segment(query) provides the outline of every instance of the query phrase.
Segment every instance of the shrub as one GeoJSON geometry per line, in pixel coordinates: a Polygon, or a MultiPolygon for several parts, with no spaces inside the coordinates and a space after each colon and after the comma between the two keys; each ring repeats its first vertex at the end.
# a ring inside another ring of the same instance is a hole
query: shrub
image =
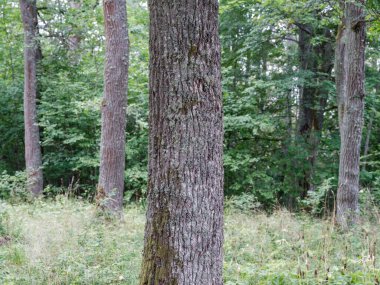
{"type": "Polygon", "coordinates": [[[256,211],[260,209],[262,205],[258,201],[257,197],[250,193],[243,193],[243,194],[236,196],[232,196],[226,199],[225,204],[226,209],[231,210],[237,210],[243,212],[252,212],[256,211]]]}
{"type": "Polygon", "coordinates": [[[12,176],[5,171],[0,174],[0,198],[9,200],[12,203],[16,203],[25,201],[29,200],[30,196],[26,188],[26,173],[21,171],[15,172],[12,176]]]}
{"type": "Polygon", "coordinates": [[[335,200],[335,195],[337,187],[336,182],[336,178],[329,178],[324,180],[322,184],[314,191],[309,191],[306,199],[299,201],[302,209],[307,211],[314,215],[320,216],[327,212],[333,211],[335,200]]]}

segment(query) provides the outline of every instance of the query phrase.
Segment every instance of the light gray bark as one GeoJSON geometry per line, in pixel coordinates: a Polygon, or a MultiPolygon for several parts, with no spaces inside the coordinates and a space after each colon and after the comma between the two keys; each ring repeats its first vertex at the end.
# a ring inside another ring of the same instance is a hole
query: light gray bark
{"type": "Polygon", "coordinates": [[[366,33],[364,9],[365,0],[358,0],[356,1],[341,1],[341,5],[344,11],[344,16],[337,39],[336,60],[336,78],[339,112],[339,120],[341,139],[338,188],[337,201],[337,213],[336,218],[337,222],[341,227],[346,228],[357,222],[359,211],[358,199],[359,195],[360,150],[362,135],[363,116],[365,91],[364,84],[365,37],[366,33]]]}
{"type": "Polygon", "coordinates": [[[40,138],[37,115],[37,107],[36,103],[37,91],[37,77],[36,73],[37,60],[40,55],[38,40],[38,25],[36,0],[20,0],[20,7],[24,31],[24,116],[25,138],[25,157],[27,177],[27,190],[34,196],[39,196],[43,190],[43,181],[42,164],[40,138]]]}
{"type": "Polygon", "coordinates": [[[125,138],[127,89],[129,54],[129,44],[127,26],[126,0],[104,0],[103,3],[105,28],[106,48],[104,78],[104,96],[102,104],[102,119],[99,180],[98,189],[98,197],[102,197],[100,203],[103,209],[110,213],[120,213],[122,208],[124,184],[125,156],[125,138]]]}
{"type": "Polygon", "coordinates": [[[140,285],[174,284],[181,285],[223,285],[222,273],[223,257],[222,249],[223,239],[223,122],[221,88],[220,46],[218,32],[218,0],[191,1],[181,0],[150,0],[150,72],[149,163],[148,206],[143,259],[140,285]]]}

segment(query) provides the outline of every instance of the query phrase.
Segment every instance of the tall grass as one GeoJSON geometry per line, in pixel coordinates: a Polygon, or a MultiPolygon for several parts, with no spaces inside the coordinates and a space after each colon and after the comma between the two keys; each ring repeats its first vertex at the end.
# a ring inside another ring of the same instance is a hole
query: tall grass
{"type": "MultiPolygon", "coordinates": [[[[137,207],[128,207],[125,211],[125,222],[121,224],[112,222],[106,222],[96,215],[94,207],[88,203],[63,199],[53,202],[39,202],[14,206],[1,203],[2,211],[6,211],[8,218],[4,228],[11,240],[0,246],[0,284],[137,284],[141,259],[145,215],[144,209],[137,207]]],[[[379,284],[380,266],[377,260],[379,229],[377,224],[365,222],[349,233],[340,233],[329,220],[318,220],[305,216],[297,216],[282,209],[269,216],[263,213],[245,214],[235,211],[227,211],[225,219],[225,256],[224,273],[226,285],[275,284],[379,284]]]]}

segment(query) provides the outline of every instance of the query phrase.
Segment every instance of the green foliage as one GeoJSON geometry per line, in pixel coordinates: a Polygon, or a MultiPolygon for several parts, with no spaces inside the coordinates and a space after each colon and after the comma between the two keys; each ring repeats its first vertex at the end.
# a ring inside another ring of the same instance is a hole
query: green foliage
{"type": "Polygon", "coordinates": [[[324,214],[329,213],[333,210],[333,205],[335,205],[336,199],[334,192],[337,187],[337,182],[335,178],[329,178],[324,181],[315,191],[309,191],[307,196],[305,200],[300,201],[302,208],[307,211],[314,215],[321,216],[324,214]]]}
{"type": "MultiPolygon", "coordinates": [[[[370,16],[375,17],[375,18],[380,16],[380,0],[367,0],[366,3],[367,12],[370,16]]],[[[379,27],[380,21],[377,21],[377,27],[379,27]]]]}
{"type": "MultiPolygon", "coordinates": [[[[220,33],[222,48],[223,98],[224,102],[225,128],[224,160],[226,196],[244,208],[256,202],[268,211],[280,204],[292,209],[306,209],[314,213],[321,212],[326,181],[335,181],[337,177],[340,146],[335,89],[331,76],[300,68],[299,36],[301,24],[312,28],[311,45],[316,48],[327,42],[334,44],[334,36],[328,37],[322,31],[328,28],[332,35],[336,34],[341,14],[338,2],[314,0],[291,1],[287,0],[221,0],[220,5],[220,33]],[[314,170],[309,164],[310,144],[298,135],[301,85],[316,88],[327,98],[327,103],[317,158],[314,170]],[[308,172],[312,172],[312,182],[316,191],[303,202],[299,198],[304,191],[299,182],[308,172]]],[[[49,198],[60,194],[93,198],[98,180],[100,125],[100,110],[103,92],[104,35],[103,26],[103,14],[101,2],[93,0],[82,0],[80,9],[73,9],[66,0],[39,0],[40,42],[44,58],[38,64],[38,119],[40,124],[46,194],[49,198]],[[74,36],[81,38],[78,47],[73,49],[69,40],[74,36]]],[[[125,202],[137,201],[144,202],[147,187],[148,111],[148,77],[149,61],[148,8],[145,0],[127,0],[130,47],[125,184],[125,202]]],[[[10,177],[24,169],[23,122],[23,32],[17,0],[0,0],[0,118],[0,172],[6,171],[10,177]]],[[[379,175],[379,97],[379,23],[374,16],[378,5],[376,1],[368,1],[368,39],[366,61],[366,105],[363,140],[370,133],[368,154],[362,158],[362,165],[366,164],[366,170],[361,172],[362,186],[371,189],[376,202],[380,204],[379,175]],[[372,119],[373,123],[371,133],[367,128],[372,119]]],[[[326,64],[315,53],[319,65],[326,64]]],[[[3,198],[10,196],[1,192],[3,198]]]]}
{"type": "Polygon", "coordinates": [[[319,1],[246,1],[222,1],[221,10],[221,25],[223,80],[225,123],[225,186],[227,195],[246,193],[252,194],[268,209],[279,202],[293,209],[302,190],[298,182],[306,172],[311,171],[308,162],[308,145],[299,138],[297,122],[299,109],[298,102],[299,85],[312,86],[322,90],[328,99],[328,108],[332,108],[331,119],[324,124],[333,123],[321,137],[323,150],[318,159],[313,180],[317,187],[325,179],[336,175],[336,157],[329,157],[339,146],[339,141],[335,139],[338,135],[336,117],[334,84],[330,79],[315,81],[312,71],[302,71],[299,67],[299,52],[297,44],[299,24],[309,24],[317,31],[312,37],[313,46],[330,40],[321,31],[326,27],[335,28],[339,20],[329,2],[319,1]]]}
{"type": "Polygon", "coordinates": [[[15,172],[12,176],[5,171],[0,174],[0,199],[8,199],[10,202],[15,203],[28,201],[30,199],[30,195],[26,189],[26,172],[15,172]]]}
{"type": "Polygon", "coordinates": [[[379,166],[380,152],[374,152],[364,158],[367,160],[364,162],[366,166],[367,167],[365,171],[362,171],[361,176],[361,180],[363,185],[367,186],[367,190],[368,188],[370,193],[376,206],[380,206],[380,171],[379,166]]]}
{"type": "MultiPolygon", "coordinates": [[[[66,193],[75,184],[74,194],[93,198],[98,178],[100,127],[100,109],[103,92],[103,61],[104,57],[103,16],[102,6],[95,0],[81,1],[81,9],[73,9],[67,2],[57,1],[38,1],[40,22],[46,24],[40,25],[40,40],[43,53],[43,58],[38,67],[38,114],[42,146],[45,184],[45,195],[50,196],[66,193]],[[71,36],[77,36],[81,39],[77,50],[70,49],[70,40],[71,36]]],[[[148,74],[148,14],[147,7],[143,1],[128,0],[130,41],[130,58],[127,125],[126,190],[130,199],[141,199],[146,191],[147,136],[148,74]]],[[[22,54],[23,40],[18,1],[0,1],[2,14],[0,31],[1,37],[0,54],[4,60],[0,65],[0,130],[2,134],[0,141],[2,148],[0,152],[0,172],[6,170],[11,174],[24,168],[23,137],[23,82],[22,78],[23,62],[22,54]]]]}
{"type": "Polygon", "coordinates": [[[252,194],[242,193],[244,194],[234,196],[230,196],[232,197],[226,199],[225,203],[225,207],[227,211],[232,211],[236,210],[240,212],[248,213],[252,213],[256,212],[261,209],[261,204],[257,201],[258,199],[254,196],[252,194]]]}
{"type": "Polygon", "coordinates": [[[0,142],[1,147],[0,154],[0,173],[4,170],[11,172],[22,169],[24,164],[23,141],[23,108],[22,103],[23,89],[21,81],[11,81],[0,79],[0,133],[1,131],[0,142]]]}
{"type": "Polygon", "coordinates": [[[147,163],[148,135],[148,127],[146,109],[136,104],[131,104],[128,106],[127,127],[126,163],[127,166],[125,172],[125,202],[144,200],[146,196],[147,184],[147,163]]]}
{"type": "MultiPolygon", "coordinates": [[[[47,78],[42,78],[41,83],[45,90],[41,92],[40,117],[40,125],[42,132],[42,141],[45,179],[51,184],[58,184],[68,185],[72,179],[80,180],[82,184],[95,184],[97,178],[96,173],[98,165],[98,148],[100,137],[100,113],[99,109],[100,103],[101,90],[96,82],[89,85],[93,87],[88,89],[88,84],[91,80],[91,76],[87,76],[86,81],[79,82],[68,73],[63,71],[47,78]],[[93,97],[97,92],[98,96],[93,97]]],[[[85,75],[81,78],[85,79],[85,75]]]]}

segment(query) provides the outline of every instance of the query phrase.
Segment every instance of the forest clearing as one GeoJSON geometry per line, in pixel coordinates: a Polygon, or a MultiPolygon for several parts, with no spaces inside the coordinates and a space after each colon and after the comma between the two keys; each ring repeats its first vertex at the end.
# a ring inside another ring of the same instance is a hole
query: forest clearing
{"type": "MultiPolygon", "coordinates": [[[[95,207],[87,202],[68,200],[63,196],[52,202],[40,201],[30,205],[11,206],[2,204],[1,220],[2,226],[1,230],[9,233],[10,241],[0,246],[0,284],[7,284],[121,284],[134,285],[138,284],[144,235],[145,209],[141,206],[128,206],[124,213],[124,223],[104,222],[103,217],[97,217],[95,207]]],[[[284,210],[278,210],[271,215],[263,213],[245,213],[227,206],[225,218],[224,271],[224,285],[280,284],[377,284],[380,277],[380,266],[378,260],[380,229],[373,221],[363,221],[360,227],[349,233],[341,234],[330,220],[315,220],[306,215],[296,215],[284,210]]]]}

